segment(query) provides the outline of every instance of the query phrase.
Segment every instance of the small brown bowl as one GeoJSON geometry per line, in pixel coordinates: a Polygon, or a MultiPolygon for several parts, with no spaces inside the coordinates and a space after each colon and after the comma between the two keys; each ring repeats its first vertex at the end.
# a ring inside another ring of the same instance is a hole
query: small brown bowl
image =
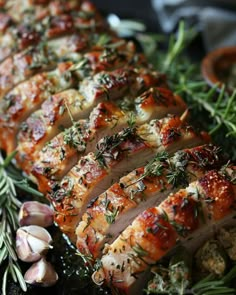
{"type": "Polygon", "coordinates": [[[211,52],[203,59],[201,67],[202,74],[206,81],[210,86],[215,86],[217,83],[219,90],[224,84],[228,91],[232,92],[236,87],[236,46],[231,47],[226,47],[217,49],[211,52]]]}

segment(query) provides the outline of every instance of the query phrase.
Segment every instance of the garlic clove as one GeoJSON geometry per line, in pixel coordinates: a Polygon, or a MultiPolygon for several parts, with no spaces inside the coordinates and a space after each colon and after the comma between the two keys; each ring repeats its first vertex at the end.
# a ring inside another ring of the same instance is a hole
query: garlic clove
{"type": "Polygon", "coordinates": [[[53,224],[53,218],[54,214],[53,209],[51,209],[48,205],[35,201],[30,201],[23,203],[23,204],[20,209],[19,216],[19,222],[20,226],[32,225],[36,225],[44,227],[47,227],[53,224]]]}
{"type": "Polygon", "coordinates": [[[24,276],[26,283],[34,285],[38,285],[44,287],[48,287],[53,285],[57,282],[58,278],[58,275],[51,264],[44,259],[46,258],[42,258],[37,262],[32,265],[27,271],[24,276]]]}
{"type": "Polygon", "coordinates": [[[31,226],[27,226],[19,228],[16,233],[16,251],[19,259],[26,262],[34,262],[38,260],[42,257],[42,255],[46,254],[49,248],[51,248],[52,240],[51,236],[46,229],[43,228],[38,226],[33,225],[31,226]]]}
{"type": "Polygon", "coordinates": [[[53,243],[52,242],[52,238],[48,231],[42,227],[41,226],[33,225],[29,225],[31,226],[25,226],[20,228],[29,234],[27,235],[30,235],[43,241],[47,242],[49,244],[53,243]]]}
{"type": "Polygon", "coordinates": [[[27,238],[28,244],[29,244],[32,251],[32,252],[37,253],[47,254],[46,253],[47,251],[50,247],[49,243],[48,243],[44,241],[39,239],[40,238],[38,238],[30,235],[29,234],[27,238]]]}
{"type": "Polygon", "coordinates": [[[19,228],[16,233],[16,250],[18,258],[23,261],[28,262],[33,262],[38,260],[41,258],[41,254],[32,252],[32,251],[27,240],[28,235],[25,231],[20,228],[19,228]]]}

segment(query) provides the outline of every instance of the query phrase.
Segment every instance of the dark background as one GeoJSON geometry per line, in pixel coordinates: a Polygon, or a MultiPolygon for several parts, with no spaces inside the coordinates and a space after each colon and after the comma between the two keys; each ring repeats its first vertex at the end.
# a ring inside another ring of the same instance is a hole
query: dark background
{"type": "Polygon", "coordinates": [[[107,0],[93,0],[93,1],[98,9],[100,11],[104,14],[114,13],[121,17],[122,18],[132,18],[137,20],[141,20],[147,25],[147,29],[150,31],[157,32],[155,31],[160,31],[160,28],[155,11],[153,9],[151,4],[149,0],[141,0],[137,1],[133,0],[121,0],[117,1],[107,0]]]}
{"type": "MultiPolygon", "coordinates": [[[[163,32],[159,23],[157,15],[152,6],[151,1],[147,0],[121,0],[117,1],[107,0],[92,0],[92,1],[103,15],[106,16],[110,14],[115,14],[122,19],[131,19],[140,21],[144,23],[146,27],[148,32],[165,34],[168,35],[167,33],[163,32]]],[[[200,62],[205,55],[206,54],[201,33],[199,33],[193,41],[189,46],[187,53],[192,60],[195,61],[200,62]]],[[[177,29],[176,27],[174,31],[177,29]]]]}

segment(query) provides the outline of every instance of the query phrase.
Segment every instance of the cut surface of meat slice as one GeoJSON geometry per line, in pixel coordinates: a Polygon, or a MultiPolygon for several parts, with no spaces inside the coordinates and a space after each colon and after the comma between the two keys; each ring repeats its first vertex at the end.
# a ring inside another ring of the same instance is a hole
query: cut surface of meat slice
{"type": "Polygon", "coordinates": [[[16,146],[16,137],[21,123],[28,118],[30,114],[39,108],[43,101],[55,93],[66,89],[73,86],[77,80],[74,75],[67,75],[67,69],[71,66],[71,62],[59,64],[56,70],[39,74],[26,81],[21,83],[8,93],[0,103],[1,112],[0,115],[0,134],[1,148],[8,153],[12,152],[16,146]]]}
{"type": "Polygon", "coordinates": [[[55,220],[63,231],[70,236],[73,241],[75,240],[75,228],[78,223],[88,204],[93,198],[99,195],[109,188],[112,183],[116,181],[122,176],[137,167],[143,166],[154,157],[157,152],[166,151],[172,153],[184,147],[192,147],[204,143],[206,135],[196,134],[190,126],[183,125],[179,117],[175,116],[170,116],[160,120],[154,120],[147,124],[142,125],[136,128],[127,128],[120,132],[109,137],[106,137],[99,141],[95,153],[91,153],[81,158],[76,166],[75,165],[59,184],[52,182],[52,191],[48,196],[54,206],[55,212],[55,220]]]}
{"type": "Polygon", "coordinates": [[[0,99],[2,99],[13,87],[34,75],[42,71],[51,70],[55,68],[56,64],[59,60],[59,54],[65,54],[65,46],[64,42],[67,42],[68,38],[64,37],[59,39],[52,42],[54,44],[40,46],[40,44],[35,47],[31,47],[24,51],[16,54],[4,60],[0,65],[0,99]],[[50,45],[55,46],[53,50],[50,47],[50,45]]]}
{"type": "Polygon", "coordinates": [[[79,158],[85,154],[94,150],[98,140],[107,135],[111,135],[119,131],[123,128],[127,126],[127,118],[120,108],[113,103],[107,101],[98,104],[98,106],[94,108],[90,115],[90,119],[84,120],[80,120],[73,124],[74,125],[63,132],[59,134],[46,144],[42,150],[38,154],[39,159],[33,164],[32,173],[34,176],[39,189],[41,192],[46,193],[48,188],[47,184],[50,179],[59,180],[78,162],[79,158]]]}
{"type": "MultiPolygon", "coordinates": [[[[98,61],[99,57],[104,54],[104,48],[99,50],[100,46],[99,43],[100,35],[93,35],[93,37],[86,40],[81,36],[76,35],[71,37],[72,44],[70,45],[74,46],[74,51],[83,51],[91,47],[91,51],[83,54],[77,54],[74,61],[70,61],[59,63],[56,70],[48,72],[39,73],[28,80],[21,83],[6,95],[3,98],[0,102],[0,108],[2,112],[0,114],[0,140],[2,144],[1,148],[10,154],[15,148],[16,134],[18,131],[21,123],[28,118],[29,114],[33,112],[39,108],[42,102],[54,94],[75,86],[77,87],[79,81],[86,77],[91,76],[102,68],[106,68],[106,61],[98,61]]],[[[117,56],[117,68],[119,62],[123,65],[125,64],[126,56],[121,53],[117,56]]],[[[107,45],[117,41],[117,38],[109,37],[106,42],[107,45]]],[[[131,48],[129,53],[126,54],[128,59],[133,53],[133,49],[131,48]]]]}
{"type": "MultiPolygon", "coordinates": [[[[61,126],[64,128],[70,127],[75,120],[87,118],[92,109],[102,100],[116,100],[120,99],[124,96],[129,96],[134,97],[142,90],[156,84],[163,83],[163,76],[155,72],[148,72],[140,70],[132,70],[128,69],[120,69],[110,72],[106,72],[102,71],[90,79],[86,79],[80,83],[79,91],[75,90],[68,90],[53,96],[42,104],[41,109],[31,115],[23,125],[23,129],[19,132],[18,141],[18,149],[17,159],[19,164],[23,163],[23,167],[25,171],[31,171],[31,164],[38,157],[38,153],[46,143],[60,132],[61,126]]],[[[112,66],[110,63],[108,66],[112,66]]]]}
{"type": "Polygon", "coordinates": [[[192,243],[196,243],[203,233],[206,233],[219,224],[226,218],[232,217],[235,213],[236,187],[228,178],[215,170],[211,170],[196,182],[191,183],[189,187],[171,195],[158,206],[147,209],[138,216],[129,227],[127,227],[115,241],[104,249],[104,255],[101,260],[100,269],[93,274],[93,280],[98,284],[106,283],[111,284],[121,290],[126,294],[142,294],[142,289],[138,290],[139,282],[139,277],[160,259],[176,246],[179,241],[184,244],[188,240],[192,239],[192,243]]]}
{"type": "Polygon", "coordinates": [[[82,155],[93,151],[97,142],[104,136],[109,136],[119,131],[130,124],[134,123],[138,125],[155,118],[159,119],[170,113],[179,115],[184,112],[186,106],[180,97],[176,96],[168,89],[155,87],[150,89],[145,92],[138,98],[129,100],[129,111],[127,112],[127,106],[123,107],[123,99],[119,108],[115,103],[107,102],[100,103],[92,111],[88,120],[80,120],[71,127],[58,135],[45,145],[43,149],[39,152],[38,157],[33,167],[32,172],[35,177],[40,191],[45,192],[47,188],[48,179],[60,180],[77,162],[82,155]]]}
{"type": "Polygon", "coordinates": [[[80,7],[79,3],[75,6],[70,7],[69,5],[63,9],[63,5],[66,6],[65,3],[61,3],[61,10],[54,11],[53,15],[45,15],[40,23],[33,19],[32,10],[30,15],[26,14],[23,20],[18,24],[6,13],[0,13],[0,31],[3,33],[0,37],[0,61],[1,61],[15,53],[23,50],[30,46],[36,46],[41,41],[47,41],[53,38],[59,37],[66,34],[68,35],[79,30],[81,34],[87,31],[91,25],[91,22],[96,23],[96,28],[105,26],[104,22],[92,4],[87,2],[87,6],[85,3],[80,7]],[[83,26],[83,32],[79,26],[81,23],[83,26]]]}
{"type": "MultiPolygon", "coordinates": [[[[70,55],[73,53],[72,49],[76,50],[79,49],[75,46],[70,46],[72,41],[76,42],[77,40],[71,39],[71,36],[66,36],[64,37],[60,37],[50,40],[47,42],[42,41],[35,46],[31,46],[22,51],[12,55],[5,59],[0,65],[0,98],[1,98],[16,85],[32,76],[40,72],[49,70],[54,69],[59,61],[66,58],[71,59],[70,55]]],[[[96,29],[96,21],[92,18],[90,27],[85,24],[81,23],[82,29],[82,36],[85,34],[90,34],[92,30],[92,32],[97,32],[101,30],[101,28],[96,29]]],[[[63,27],[57,17],[55,21],[55,26],[51,30],[51,35],[62,35],[60,29],[61,31],[63,27]]],[[[106,33],[109,31],[104,28],[102,30],[106,33]]],[[[67,30],[67,26],[65,25],[65,31],[67,30]]],[[[78,29],[78,34],[80,34],[80,29],[78,29]]],[[[66,17],[65,23],[67,22],[67,15],[66,17]]],[[[71,34],[74,32],[68,32],[71,34]]],[[[83,21],[86,22],[86,19],[83,21]]],[[[78,24],[74,24],[77,26],[78,24]]]]}
{"type": "Polygon", "coordinates": [[[116,183],[91,203],[76,230],[77,240],[77,247],[82,255],[90,256],[94,259],[100,257],[105,243],[110,243],[132,222],[135,217],[149,207],[158,206],[171,192],[175,192],[178,188],[185,187],[191,182],[203,176],[207,170],[219,167],[222,163],[223,158],[220,154],[220,149],[212,145],[205,145],[194,148],[178,151],[171,157],[166,153],[160,153],[146,166],[137,169],[120,179],[119,183],[116,183]]]}

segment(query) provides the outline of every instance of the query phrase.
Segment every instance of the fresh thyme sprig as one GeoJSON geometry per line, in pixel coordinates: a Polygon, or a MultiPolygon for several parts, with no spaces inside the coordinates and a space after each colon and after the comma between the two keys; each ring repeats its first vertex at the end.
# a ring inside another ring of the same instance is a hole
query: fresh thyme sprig
{"type": "Polygon", "coordinates": [[[189,185],[188,184],[188,174],[186,170],[186,163],[184,159],[184,153],[179,153],[179,157],[183,156],[183,161],[181,162],[182,161],[175,162],[166,151],[165,151],[157,153],[157,155],[145,166],[144,171],[144,173],[137,179],[126,186],[127,187],[145,179],[146,177],[153,176],[151,177],[165,176],[167,179],[168,183],[172,185],[174,189],[175,188],[179,187],[180,185],[185,186],[189,185]]]}
{"type": "Polygon", "coordinates": [[[115,148],[119,147],[120,144],[126,140],[136,136],[137,140],[139,139],[142,140],[137,134],[136,132],[136,128],[134,127],[127,127],[122,130],[122,132],[109,136],[105,136],[102,141],[101,141],[97,144],[95,153],[96,159],[102,167],[106,167],[106,163],[104,155],[110,154],[110,156],[112,152],[115,148]]]}
{"type": "Polygon", "coordinates": [[[24,292],[27,290],[26,284],[23,277],[20,266],[17,261],[17,258],[14,240],[14,234],[17,229],[18,225],[18,211],[22,203],[17,198],[16,186],[17,187],[27,192],[42,196],[42,195],[32,188],[30,186],[27,180],[20,175],[17,170],[12,168],[10,165],[11,160],[16,155],[13,153],[8,157],[4,160],[2,155],[0,152],[0,264],[3,271],[2,284],[2,295],[7,295],[7,283],[9,275],[11,276],[14,282],[18,282],[24,292]]]}

